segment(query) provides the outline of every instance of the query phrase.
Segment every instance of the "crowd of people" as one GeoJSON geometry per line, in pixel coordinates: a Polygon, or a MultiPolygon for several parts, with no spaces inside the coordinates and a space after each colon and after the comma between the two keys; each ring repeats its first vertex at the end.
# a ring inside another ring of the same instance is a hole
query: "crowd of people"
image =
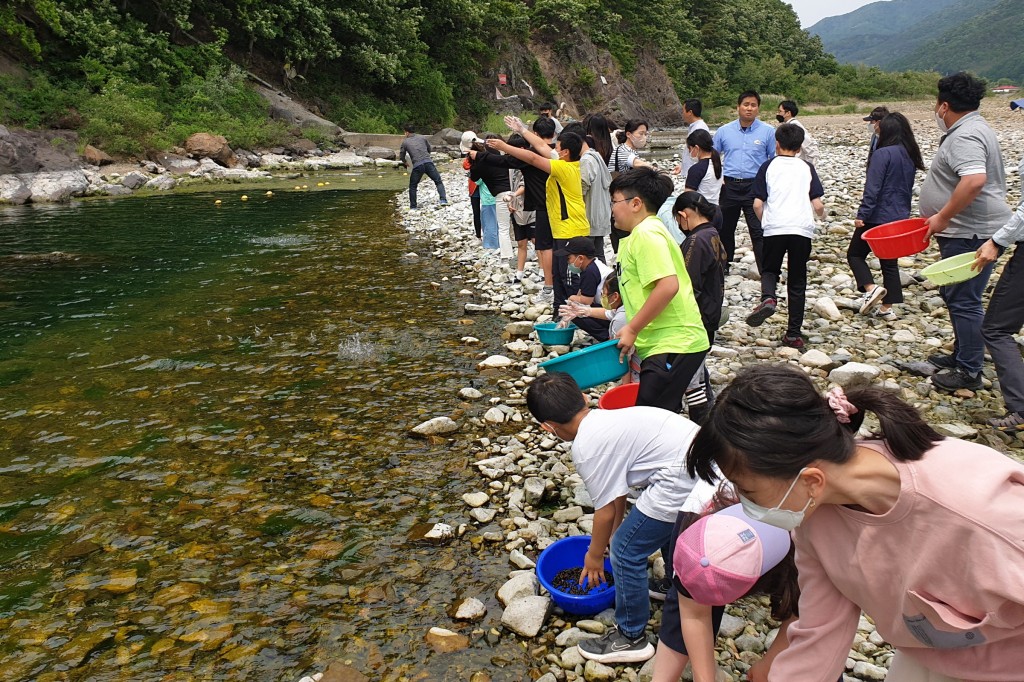
{"type": "MultiPolygon", "coordinates": [[[[532,238],[546,283],[536,298],[599,340],[614,338],[631,367],[625,381],[639,381],[636,407],[594,411],[570,375],[549,372],[536,378],[527,389],[527,407],[543,429],[571,444],[572,460],[595,504],[593,532],[580,580],[591,585],[604,580],[604,554],[609,553],[616,586],[615,627],[578,645],[582,657],[606,663],[636,663],[655,656],[654,681],[676,681],[689,662],[695,682],[714,682],[715,640],[725,605],[748,594],[768,594],[782,631],[748,679],[775,682],[840,680],[862,610],[896,652],[887,677],[890,682],[1010,681],[1020,679],[1024,645],[1024,466],[985,446],[942,436],[899,396],[872,385],[821,393],[806,373],[790,365],[765,363],[745,368],[716,398],[703,363],[722,319],[726,278],[735,256],[735,230],[743,214],[761,281],[761,298],[745,322],[756,327],[778,311],[778,288],[785,260],[788,325],[781,344],[800,349],[808,264],[827,192],[816,172],[817,147],[790,100],[779,104],[776,128],[759,120],[761,97],[750,90],[737,99],[737,119],[711,132],[701,118],[701,101],[687,99],[682,110],[689,126],[683,163],[664,173],[641,157],[650,126],[633,119],[617,131],[600,115],[566,123],[559,134],[550,116],[540,116],[530,128],[516,117],[506,118],[512,137],[463,138],[470,181],[479,189],[483,245],[511,258],[511,234],[522,245],[514,277],[524,277],[524,257],[532,238]],[[646,636],[651,597],[666,599],[657,650],[646,636]],[[648,577],[649,556],[659,551],[666,561],[665,581],[648,577]],[[503,220],[484,219],[485,207],[502,201],[503,220]],[[866,413],[871,412],[879,428],[866,437],[866,413]],[[630,509],[626,497],[643,488],[630,509]]],[[[863,233],[875,226],[910,217],[916,171],[925,171],[919,210],[943,257],[974,252],[977,277],[941,288],[956,338],[953,353],[931,355],[936,389],[978,389],[986,345],[993,358],[1008,413],[990,426],[1009,433],[1024,429],[1024,362],[1014,339],[1024,322],[1020,249],[1008,261],[986,312],[981,296],[1003,250],[1024,239],[1024,200],[1013,214],[1007,205],[1004,160],[994,133],[978,111],[985,86],[967,73],[940,79],[934,118],[942,138],[928,168],[906,116],[878,106],[865,120],[872,132],[865,187],[847,257],[862,298],[859,312],[892,321],[903,298],[897,262],[881,260],[882,285],[874,283],[863,233]]]]}

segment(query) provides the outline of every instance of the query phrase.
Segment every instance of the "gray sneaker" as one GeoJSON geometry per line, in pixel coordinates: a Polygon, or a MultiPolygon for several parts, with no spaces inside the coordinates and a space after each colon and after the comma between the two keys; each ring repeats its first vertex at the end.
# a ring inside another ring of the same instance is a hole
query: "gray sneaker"
{"type": "Polygon", "coordinates": [[[583,658],[607,664],[612,663],[638,663],[646,661],[654,656],[655,649],[649,642],[645,633],[634,639],[627,638],[615,625],[598,638],[582,640],[577,646],[583,658]]]}

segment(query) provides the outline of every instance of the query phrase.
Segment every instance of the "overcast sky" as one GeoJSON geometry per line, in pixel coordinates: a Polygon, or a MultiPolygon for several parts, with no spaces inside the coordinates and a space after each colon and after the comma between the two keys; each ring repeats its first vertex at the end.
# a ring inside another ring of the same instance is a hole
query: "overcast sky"
{"type": "Polygon", "coordinates": [[[831,0],[827,1],[821,0],[785,0],[792,6],[799,16],[802,27],[807,28],[826,16],[843,15],[876,0],[831,0]]]}

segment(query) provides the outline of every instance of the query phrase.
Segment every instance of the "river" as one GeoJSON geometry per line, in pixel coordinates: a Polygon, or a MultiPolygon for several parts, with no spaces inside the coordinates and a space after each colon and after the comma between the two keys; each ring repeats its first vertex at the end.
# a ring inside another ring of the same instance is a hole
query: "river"
{"type": "Polygon", "coordinates": [[[405,535],[416,522],[465,520],[460,494],[481,487],[469,455],[469,433],[435,441],[413,440],[405,431],[425,419],[459,410],[458,388],[487,385],[474,369],[479,350],[461,345],[462,335],[497,338],[502,320],[484,317],[465,327],[456,294],[463,286],[458,271],[429,257],[430,243],[413,241],[394,220],[392,191],[279,191],[267,198],[263,188],[242,203],[239,189],[0,210],[0,565],[0,661],[7,680],[294,679],[343,660],[375,679],[466,679],[475,670],[487,670],[494,680],[521,679],[529,663],[516,639],[488,634],[501,616],[494,594],[509,568],[488,555],[478,562],[468,541],[438,548],[408,543],[405,535]],[[472,638],[469,650],[434,655],[422,638],[431,625],[457,629],[472,638]],[[444,609],[460,594],[481,598],[490,609],[479,626],[455,625],[444,609]]]}

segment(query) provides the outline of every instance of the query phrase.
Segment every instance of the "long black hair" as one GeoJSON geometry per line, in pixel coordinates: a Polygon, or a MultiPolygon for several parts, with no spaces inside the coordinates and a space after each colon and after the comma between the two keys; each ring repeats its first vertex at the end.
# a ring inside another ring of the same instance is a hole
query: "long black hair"
{"type": "Polygon", "coordinates": [[[703,151],[711,153],[711,159],[714,169],[716,179],[721,179],[722,175],[722,167],[721,158],[718,151],[713,146],[713,139],[709,132],[703,129],[699,129],[688,135],[686,142],[687,148],[693,147],[697,147],[703,151]]]}
{"type": "Polygon", "coordinates": [[[690,209],[694,210],[709,222],[713,220],[716,214],[717,208],[698,192],[694,191],[686,191],[679,195],[674,203],[672,211],[674,216],[686,209],[690,209]]]}
{"type": "Polygon", "coordinates": [[[645,127],[649,129],[650,127],[647,121],[642,119],[630,119],[625,124],[622,130],[618,131],[617,136],[618,142],[621,144],[626,142],[627,138],[627,133],[633,133],[641,127],[645,127]]]}
{"type": "Polygon", "coordinates": [[[593,141],[592,147],[598,152],[607,164],[611,157],[612,152],[611,133],[613,128],[602,114],[589,114],[583,118],[583,124],[587,134],[593,141]]]}
{"type": "Polygon", "coordinates": [[[846,424],[841,423],[827,401],[804,372],[785,364],[762,364],[743,369],[722,393],[690,447],[687,463],[688,473],[710,482],[716,481],[715,463],[724,472],[746,471],[770,477],[791,480],[805,467],[818,460],[841,464],[847,462],[855,452],[855,435],[862,425],[867,411],[873,412],[881,424],[880,436],[897,461],[919,460],[942,436],[924,422],[917,410],[889,391],[873,386],[851,388],[846,391],[846,399],[858,409],[846,424]]]}
{"type": "Polygon", "coordinates": [[[903,145],[915,167],[923,172],[927,170],[923,160],[921,152],[908,119],[902,113],[894,112],[884,116],[879,125],[879,137],[876,149],[894,145],[903,145]]]}

